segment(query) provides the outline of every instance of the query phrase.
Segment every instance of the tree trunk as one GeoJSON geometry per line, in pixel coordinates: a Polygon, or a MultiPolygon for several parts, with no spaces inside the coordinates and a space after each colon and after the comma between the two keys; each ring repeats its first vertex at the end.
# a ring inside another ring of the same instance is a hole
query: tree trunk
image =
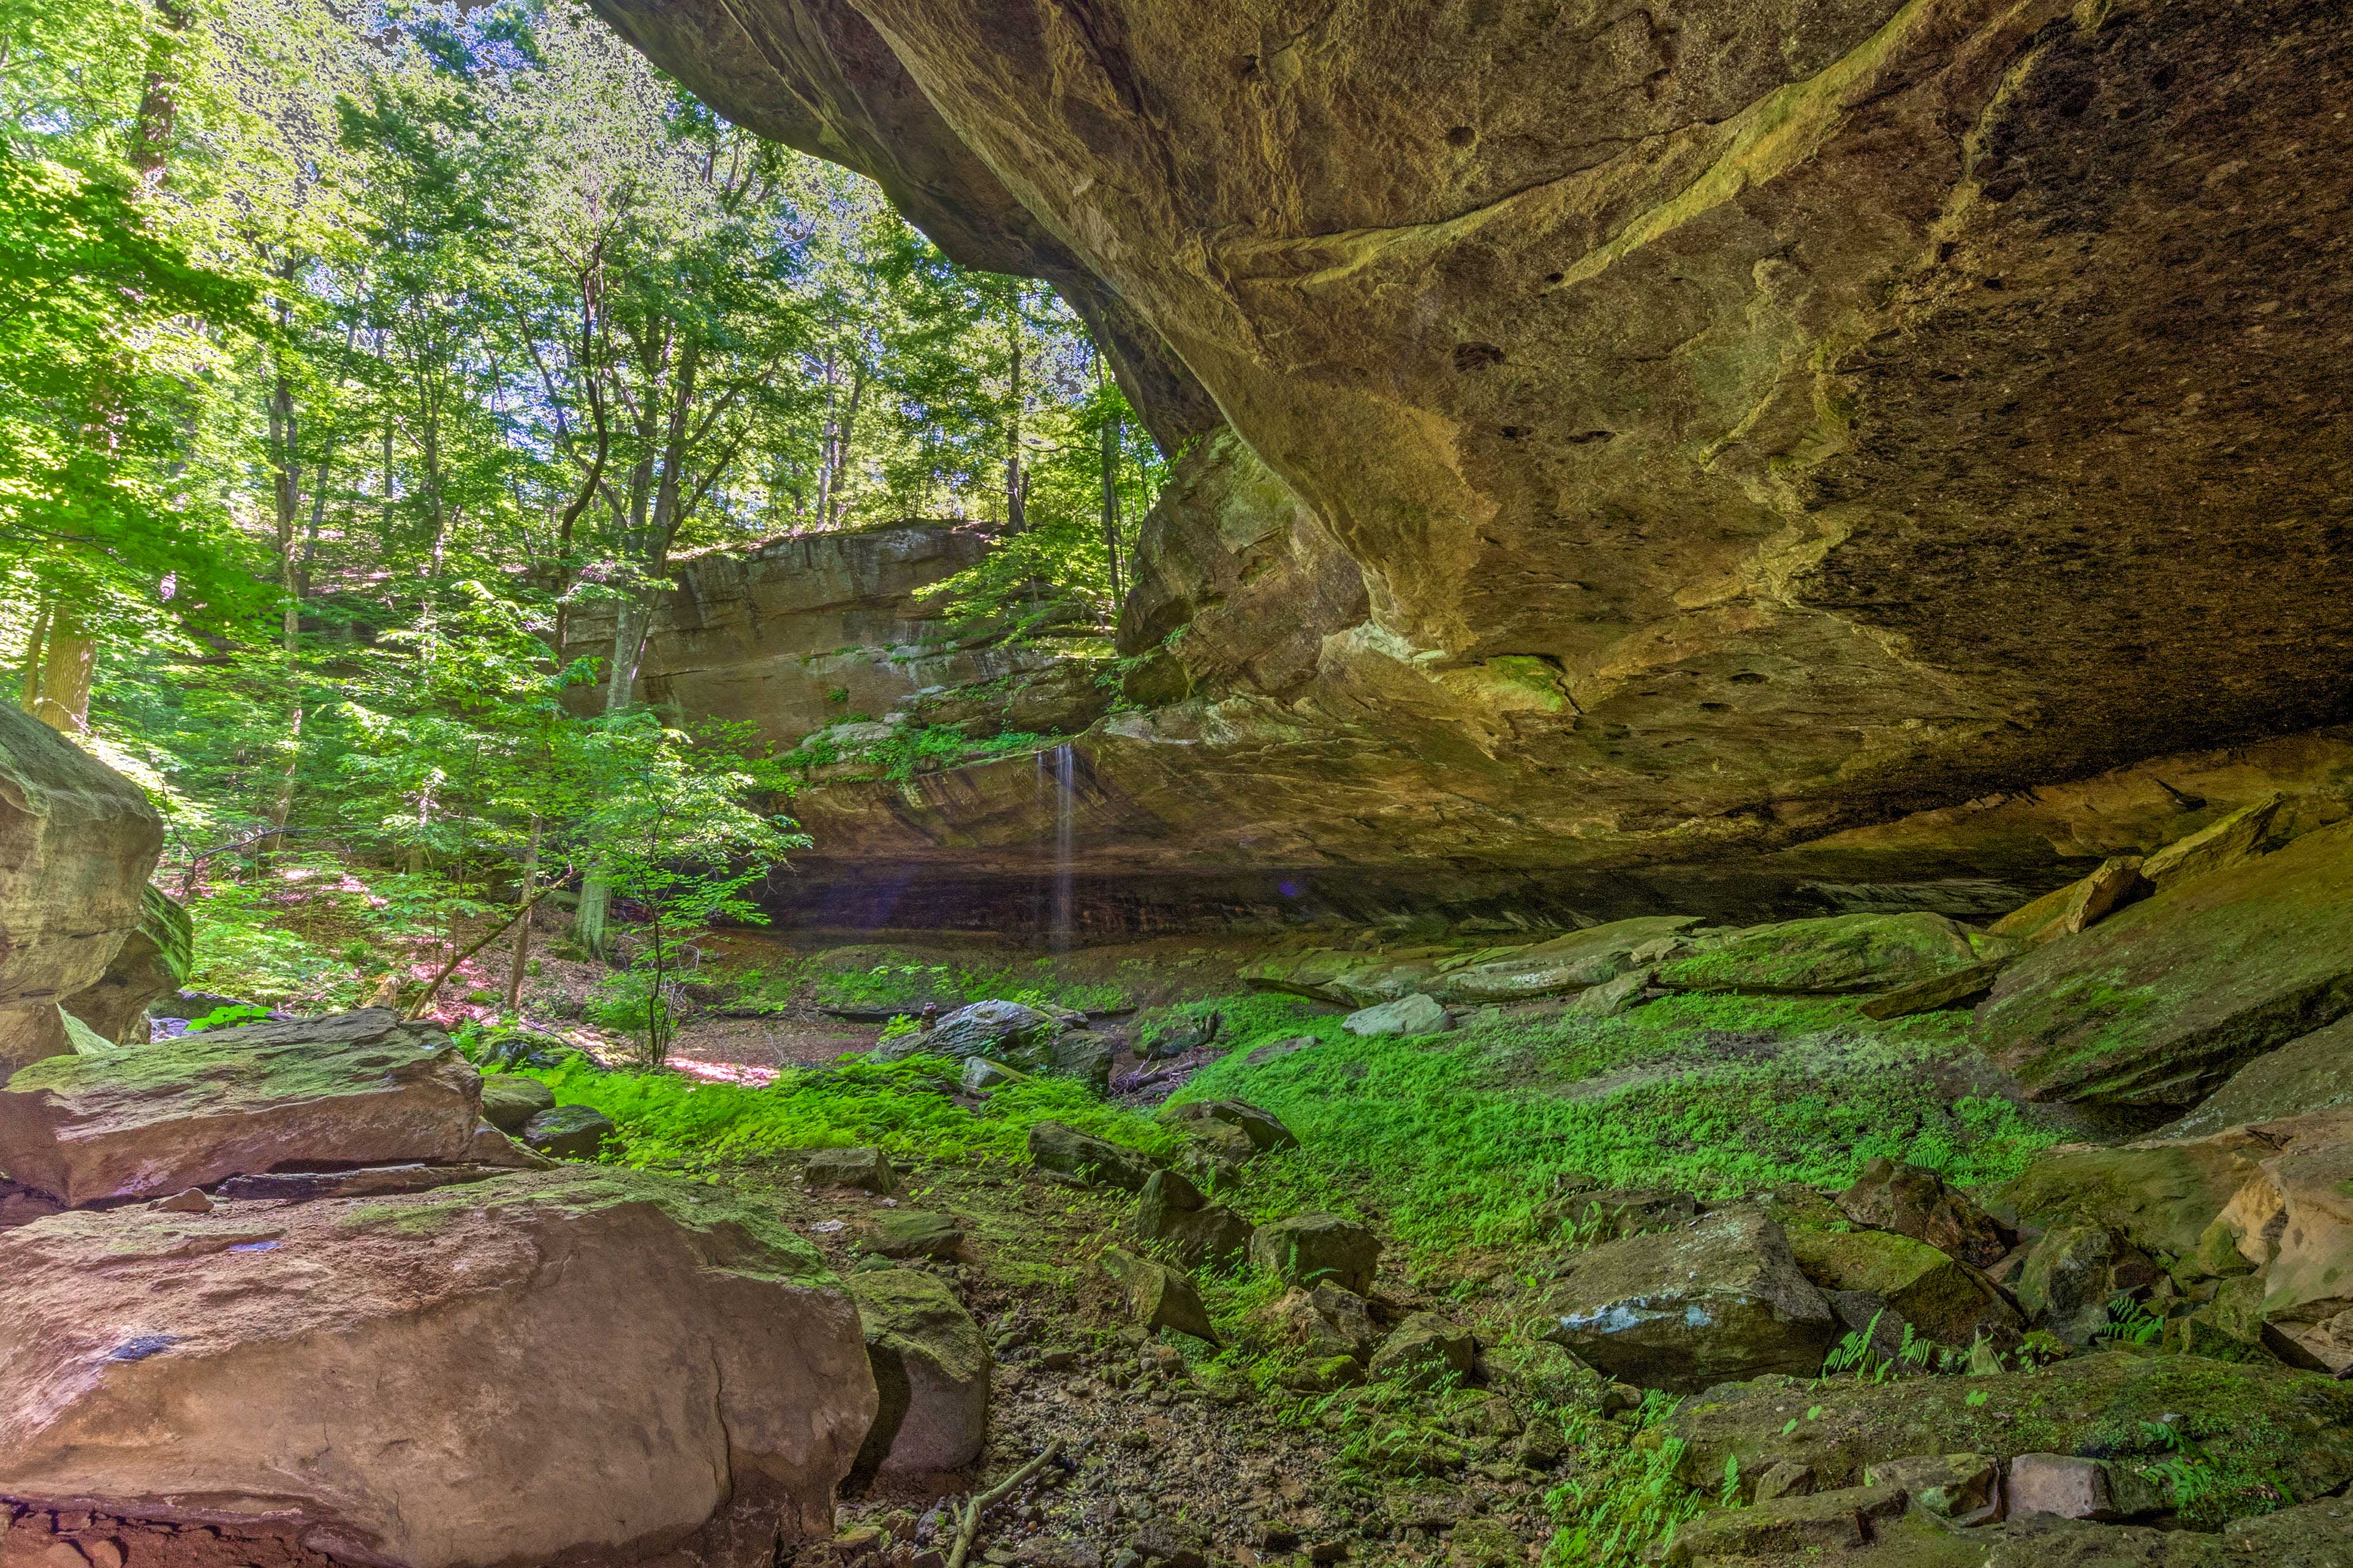
{"type": "Polygon", "coordinates": [[[1114,620],[1122,602],[1121,561],[1117,475],[1121,423],[1115,418],[1105,418],[1100,432],[1102,497],[1102,524],[1108,563],[1110,595],[1114,620]]]}
{"type": "MultiPolygon", "coordinates": [[[[141,100],[132,134],[129,161],[142,185],[157,188],[166,183],[168,156],[176,124],[179,38],[158,36],[152,40],[141,100]]],[[[173,35],[185,32],[190,17],[183,0],[157,0],[157,14],[173,35]]]]}
{"type": "MultiPolygon", "coordinates": [[[[282,848],[284,830],[290,816],[299,763],[304,712],[297,669],[301,601],[303,588],[297,532],[301,510],[298,432],[290,382],[281,363],[278,368],[269,410],[269,427],[271,446],[276,534],[281,574],[281,671],[286,691],[287,752],[269,815],[269,834],[256,849],[256,866],[265,865],[270,853],[282,848]]],[[[321,479],[322,492],[325,477],[322,462],[321,479]]]]}
{"type": "Polygon", "coordinates": [[[822,500],[819,510],[822,523],[828,529],[839,525],[843,509],[843,492],[848,480],[866,379],[865,368],[862,360],[852,358],[848,397],[835,428],[831,450],[823,479],[822,500]]]}
{"type": "Polygon", "coordinates": [[[532,910],[540,895],[533,889],[537,879],[542,825],[540,816],[533,816],[519,887],[519,897],[525,906],[517,924],[504,998],[504,1010],[510,1015],[519,1014],[521,991],[526,975],[533,921],[532,910]]]}
{"type": "Polygon", "coordinates": [[[88,733],[88,716],[97,655],[97,642],[76,615],[60,607],[51,611],[38,681],[30,708],[32,714],[63,734],[80,735],[88,733]]]}
{"type": "Polygon", "coordinates": [[[1009,363],[1008,413],[1008,452],[1006,467],[1008,532],[1018,534],[1026,530],[1026,482],[1021,458],[1022,415],[1024,399],[1022,350],[1019,330],[1018,285],[1008,311],[1007,326],[1009,363]]]}
{"type": "Polygon", "coordinates": [[[46,602],[38,608],[26,647],[21,672],[21,690],[20,706],[27,714],[34,711],[39,697],[43,658],[47,632],[52,617],[52,608],[46,602]]]}

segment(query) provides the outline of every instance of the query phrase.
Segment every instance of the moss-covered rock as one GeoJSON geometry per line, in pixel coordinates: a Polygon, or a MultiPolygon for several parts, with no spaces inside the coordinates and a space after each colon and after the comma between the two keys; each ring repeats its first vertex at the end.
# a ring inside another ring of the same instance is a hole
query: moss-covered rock
{"type": "Polygon", "coordinates": [[[285,1168],[465,1160],[480,1122],[480,1078],[435,1026],[405,1024],[389,1009],[370,1009],[334,1017],[267,1024],[46,1060],[16,1071],[0,1091],[0,1171],[77,1205],[104,1199],[168,1194],[234,1175],[285,1168]]]}
{"type": "Polygon", "coordinates": [[[1575,1260],[1568,1278],[1546,1302],[1541,1333],[1603,1372],[1641,1386],[1693,1391],[1718,1382],[1771,1373],[1808,1374],[1818,1371],[1834,1338],[1834,1315],[1819,1290],[1802,1275],[1781,1227],[1757,1209],[1741,1205],[1705,1215],[1690,1227],[1631,1237],[1591,1248],[1575,1260]]]}
{"type": "Polygon", "coordinates": [[[854,1473],[926,1474],[960,1469],[978,1457],[986,1436],[991,1360],[978,1324],[943,1280],[915,1269],[871,1269],[852,1273],[846,1281],[857,1306],[880,1401],[875,1419],[860,1450],[854,1473]]]}
{"type": "Polygon", "coordinates": [[[535,1116],[554,1107],[554,1090],[536,1079],[501,1072],[482,1079],[482,1118],[503,1133],[518,1133],[535,1116]]]}
{"type": "Polygon", "coordinates": [[[1953,971],[2014,950],[2015,945],[1931,913],[1845,915],[1781,922],[1737,931],[1708,941],[1697,952],[1660,964],[1655,975],[1661,984],[1687,991],[1769,994],[1833,994],[1886,989],[1953,971]]]}
{"type": "Polygon", "coordinates": [[[2353,1105],[2353,1015],[2251,1060],[2189,1113],[2161,1131],[2169,1138],[2208,1136],[2229,1128],[2353,1105]]]}
{"type": "Polygon", "coordinates": [[[2153,1466],[2173,1450],[2167,1430],[2177,1433],[2210,1483],[2198,1516],[2210,1528],[2222,1519],[2276,1507],[2284,1492],[2298,1499],[2324,1494],[2353,1478],[2353,1388],[2313,1374],[2201,1358],[2111,1352],[2076,1357],[2034,1373],[1814,1384],[1799,1379],[1765,1379],[1685,1402],[1672,1426],[1686,1446],[1677,1472],[1693,1485],[1714,1486],[1730,1458],[1752,1476],[1785,1461],[1810,1466],[1825,1487],[1852,1485],[1873,1462],[1910,1455],[1971,1452],[2006,1460],[2025,1452],[2077,1455],[2153,1466]]]}
{"type": "Polygon", "coordinates": [[[2316,831],[2260,859],[2179,882],[2121,910],[2084,934],[2038,948],[2007,968],[1976,1017],[1973,1032],[1984,1049],[2020,1079],[2031,1098],[2147,1108],[2189,1107],[2253,1059],[2353,1010],[2353,823],[2316,831]]]}
{"type": "Polygon", "coordinates": [[[2113,1230],[2098,1225],[2054,1225],[2037,1239],[2021,1266],[2016,1289],[2019,1303],[2037,1328],[2076,1346],[2089,1343],[2111,1321],[2110,1306],[2120,1296],[2137,1297],[2155,1286],[2161,1274],[2155,1262],[2113,1230]]]}
{"type": "Polygon", "coordinates": [[[1990,1268],[2009,1251],[2013,1240],[2010,1231],[1969,1198],[1950,1187],[1935,1171],[1881,1157],[1869,1162],[1855,1180],[1836,1200],[1841,1212],[1856,1224],[1914,1237],[1978,1268],[1990,1268]]]}
{"type": "Polygon", "coordinates": [[[1790,1226],[1785,1233],[1801,1272],[1825,1291],[1861,1291],[1876,1297],[1926,1336],[1947,1346],[1963,1349],[1981,1335],[2008,1342],[2024,1327],[2017,1313],[1981,1272],[1923,1242],[1886,1231],[1790,1226]]]}
{"type": "Polygon", "coordinates": [[[2116,1147],[2073,1149],[2041,1159],[2000,1190],[2000,1199],[2022,1223],[2035,1226],[2093,1225],[2114,1230],[2144,1251],[2182,1257],[2195,1255],[2201,1236],[2233,1196],[2257,1172],[2259,1156],[2270,1151],[2243,1137],[2189,1141],[2155,1141],[2116,1147]]]}

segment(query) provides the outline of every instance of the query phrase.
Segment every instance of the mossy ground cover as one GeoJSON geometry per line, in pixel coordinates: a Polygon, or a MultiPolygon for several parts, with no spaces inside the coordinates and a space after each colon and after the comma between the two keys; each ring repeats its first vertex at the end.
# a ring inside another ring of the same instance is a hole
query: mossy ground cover
{"type": "Polygon", "coordinates": [[[588,1104],[614,1120],[621,1142],[620,1160],[636,1166],[698,1171],[766,1161],[793,1150],[872,1145],[902,1158],[1025,1162],[1027,1131],[1040,1121],[1056,1121],[1128,1145],[1158,1151],[1174,1147],[1175,1134],[1142,1114],[1101,1101],[1076,1080],[1040,1076],[1000,1090],[976,1112],[952,1099],[957,1065],[929,1057],[885,1065],[850,1058],[830,1066],[786,1072],[766,1088],[700,1082],[673,1074],[601,1071],[582,1062],[528,1072],[552,1088],[559,1104],[588,1104]]]}
{"type": "Polygon", "coordinates": [[[1968,1051],[1959,1014],[1873,1024],[1848,999],[1674,996],[1612,1018],[1504,1014],[1441,1037],[1356,1038],[1340,1028],[1340,1015],[1295,999],[1262,994],[1213,999],[1181,1010],[1222,1012],[1229,1054],[1187,1082],[1178,1100],[1243,1098],[1280,1115],[1303,1141],[1300,1151],[1254,1165],[1244,1206],[1267,1213],[1310,1205],[1364,1215],[1411,1247],[1443,1248],[1521,1242],[1535,1237],[1558,1177],[1572,1173],[1615,1184],[1671,1184],[1710,1197],[1788,1181],[1842,1186],[1873,1157],[1894,1156],[1936,1169],[1962,1186],[2008,1180],[2058,1136],[2006,1099],[1945,1095],[1933,1069],[1968,1051]],[[1317,1045],[1251,1064],[1259,1047],[1303,1034],[1317,1045]]]}

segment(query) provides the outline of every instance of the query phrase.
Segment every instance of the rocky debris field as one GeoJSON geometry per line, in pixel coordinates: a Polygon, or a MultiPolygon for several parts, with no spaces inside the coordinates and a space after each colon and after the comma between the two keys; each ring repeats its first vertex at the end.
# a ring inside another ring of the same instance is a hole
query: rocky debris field
{"type": "Polygon", "coordinates": [[[469,1021],[453,1035],[383,1009],[121,1041],[30,1062],[0,1084],[0,1564],[611,1564],[1136,1568],[1282,1563],[1898,1568],[2353,1563],[2353,1084],[2343,1072],[2353,961],[2337,926],[2353,829],[2260,802],[2144,860],[2120,860],[1982,928],[1921,912],[1837,915],[1735,929],[1667,916],[1520,936],[1355,932],[1235,954],[1173,944],[1081,974],[1039,960],[1013,994],[973,998],[977,963],[908,963],[864,951],[797,972],[842,1013],[889,1002],[872,1047],[747,1085],[644,1068],[554,1033],[469,1021]]]}

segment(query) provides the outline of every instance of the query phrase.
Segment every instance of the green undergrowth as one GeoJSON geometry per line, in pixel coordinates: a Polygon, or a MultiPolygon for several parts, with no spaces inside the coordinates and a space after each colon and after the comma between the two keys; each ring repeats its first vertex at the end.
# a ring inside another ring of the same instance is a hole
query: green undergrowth
{"type": "MultiPolygon", "coordinates": [[[[741,1010],[773,1014],[805,1001],[825,1008],[879,1016],[896,1012],[917,1013],[928,1003],[945,1012],[975,1002],[1003,998],[1033,1006],[1053,1005],[1097,1014],[1123,1012],[1134,1005],[1134,991],[1122,981],[1077,978],[1065,973],[1058,958],[1043,957],[1029,961],[945,960],[879,946],[836,950],[805,958],[770,958],[751,966],[708,961],[699,978],[724,989],[727,1006],[741,1010]]],[[[1121,964],[1123,977],[1132,965],[1121,964]]]]}
{"type": "MultiPolygon", "coordinates": [[[[848,763],[872,777],[905,784],[920,773],[944,770],[1047,749],[1060,743],[1062,738],[1023,731],[1012,731],[976,740],[949,726],[908,725],[900,726],[889,739],[845,747],[830,729],[813,734],[778,760],[786,767],[805,772],[848,763]]],[[[861,721],[855,714],[848,721],[861,721]]]]}
{"type": "Polygon", "coordinates": [[[605,1113],[617,1126],[619,1162],[638,1167],[698,1171],[758,1162],[797,1149],[876,1145],[909,1161],[932,1160],[1026,1162],[1026,1133],[1037,1122],[1053,1121],[1134,1147],[1166,1152],[1176,1143],[1174,1133],[1148,1118],[1103,1102],[1078,1081],[1041,1075],[999,1090],[976,1113],[952,1100],[957,1064],[932,1057],[885,1064],[848,1057],[831,1066],[786,1072],[767,1088],[699,1082],[670,1073],[605,1072],[577,1061],[526,1073],[551,1087],[559,1104],[586,1104],[605,1113]]]}
{"type": "Polygon", "coordinates": [[[1275,1112],[1303,1139],[1302,1150],[1254,1163],[1243,1205],[1262,1215],[1313,1205],[1377,1218],[1410,1248],[1510,1244],[1537,1237],[1557,1177],[1575,1173],[1612,1184],[1666,1184],[1716,1197],[1786,1181],[1843,1186],[1869,1159],[1887,1155],[1931,1167],[1962,1186],[2008,1180],[2057,1138],[2006,1100],[1944,1097],[1926,1069],[1967,1051],[1957,1015],[1872,1024],[1845,999],[1676,995],[1615,1017],[1507,1015],[1440,1037],[1357,1038],[1343,1032],[1338,1016],[1293,998],[1255,993],[1187,1005],[1174,1013],[1221,1012],[1229,1054],[1188,1081],[1178,1100],[1242,1098],[1275,1112]],[[1247,1058],[1262,1046],[1303,1034],[1318,1044],[1252,1065],[1247,1058]]]}
{"type": "Polygon", "coordinates": [[[942,963],[884,949],[871,954],[874,961],[821,968],[811,976],[810,998],[820,1006],[859,1011],[918,1010],[928,1003],[945,1010],[986,1000],[1004,999],[1036,1007],[1054,1005],[1092,1013],[1118,1012],[1132,1005],[1131,994],[1121,985],[1107,982],[1077,980],[1064,975],[1051,957],[1023,963],[942,963]]]}

